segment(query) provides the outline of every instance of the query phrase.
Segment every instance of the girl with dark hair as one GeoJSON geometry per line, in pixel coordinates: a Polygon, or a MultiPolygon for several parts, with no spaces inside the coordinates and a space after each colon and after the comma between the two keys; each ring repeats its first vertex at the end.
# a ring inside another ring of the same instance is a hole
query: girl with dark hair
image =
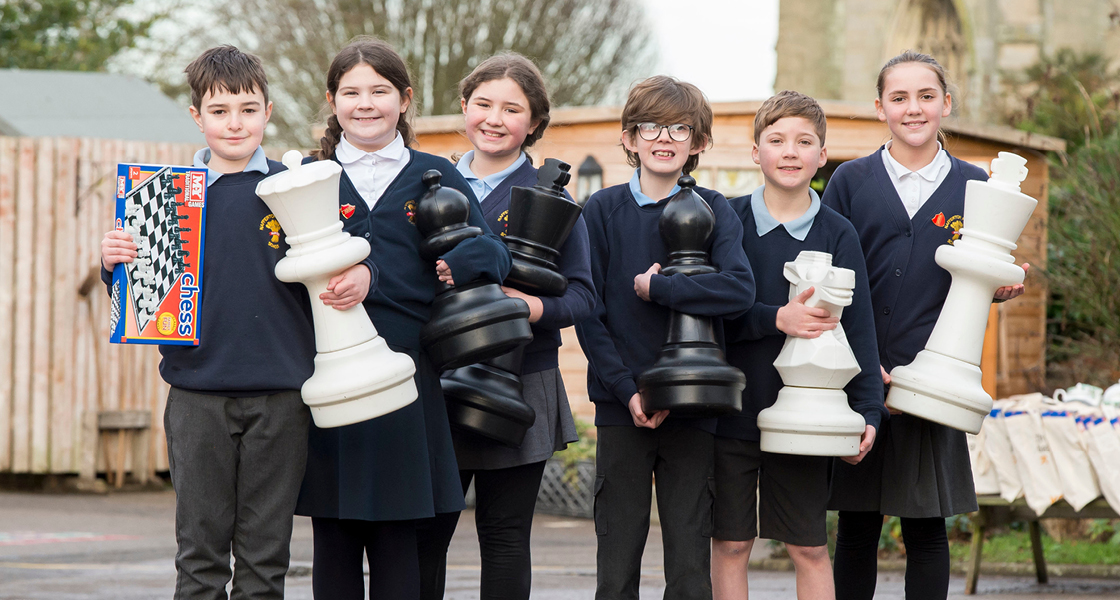
{"type": "MultiPolygon", "coordinates": [[[[888,125],[892,140],[871,155],[841,164],[828,184],[822,202],[851,220],[859,235],[867,267],[884,386],[890,384],[889,370],[910,363],[927,342],[948,292],[952,276],[933,261],[936,249],[957,239],[962,222],[966,180],[987,180],[984,170],[950,156],[939,140],[941,119],[950,115],[953,104],[943,67],[930,55],[908,51],[886,62],[878,77],[875,105],[880,120],[888,125]]],[[[950,561],[944,518],[977,509],[965,432],[892,410],[894,416],[882,423],[873,448],[857,466],[835,460],[829,509],[840,511],[834,569],[836,597],[841,600],[871,600],[876,586],[877,551],[884,515],[900,516],[906,551],[905,591],[907,600],[942,600],[947,597],[950,561]]],[[[1022,284],[997,289],[996,301],[1014,298],[1024,292],[1022,284]]]]}
{"type": "MultiPolygon", "coordinates": [[[[522,370],[523,398],[535,411],[536,418],[519,449],[506,447],[455,432],[454,439],[463,492],[474,481],[476,497],[475,521],[480,543],[482,563],[480,598],[486,599],[528,599],[531,585],[530,535],[535,502],[547,458],[578,439],[558,366],[560,330],[588,317],[594,305],[586,224],[581,216],[563,246],[558,267],[570,284],[560,297],[538,297],[505,287],[506,294],[528,302],[534,340],[525,348],[522,370]]],[[[548,124],[550,104],[542,77],[533,63],[521,55],[509,53],[488,58],[460,83],[461,103],[466,123],[466,136],[475,148],[460,159],[456,167],[480,199],[484,218],[493,231],[505,235],[512,186],[532,187],[537,181],[537,172],[525,150],[542,137],[548,124]]],[[[457,515],[439,515],[421,531],[421,560],[425,578],[423,598],[442,598],[447,547],[457,524],[457,515]]]]}
{"type": "Polygon", "coordinates": [[[370,241],[370,259],[333,278],[322,299],[329,304],[340,289],[363,284],[368,289],[363,304],[377,330],[394,351],[406,353],[415,361],[418,400],[395,412],[358,424],[326,429],[311,426],[307,467],[296,513],[312,517],[314,532],[313,588],[316,599],[357,600],[364,598],[363,553],[369,558],[370,598],[419,598],[420,576],[415,521],[447,513],[457,514],[464,506],[448,421],[437,373],[419,343],[419,330],[428,320],[439,280],[452,284],[483,278],[500,284],[511,266],[509,252],[487,226],[470,186],[447,160],[408,148],[414,139],[407,119],[414,100],[406,64],[389,45],[373,39],[356,39],[335,56],[327,75],[327,99],[333,112],[319,150],[307,160],[334,160],[343,166],[339,194],[341,216],[346,232],[370,241]],[[420,257],[421,236],[412,221],[416,202],[427,190],[420,177],[431,168],[442,172],[442,185],[460,190],[471,202],[470,224],[484,229],[485,235],[465,240],[434,264],[420,257]]]}

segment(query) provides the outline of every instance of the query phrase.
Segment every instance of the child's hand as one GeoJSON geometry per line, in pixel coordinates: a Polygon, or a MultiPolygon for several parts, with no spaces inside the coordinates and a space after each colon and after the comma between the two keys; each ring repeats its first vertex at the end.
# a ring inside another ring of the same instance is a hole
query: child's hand
{"type": "Polygon", "coordinates": [[[638,296],[645,301],[650,301],[649,291],[650,287],[650,281],[653,274],[658,274],[662,266],[658,263],[654,263],[646,272],[635,276],[634,281],[634,289],[638,296]]]}
{"type": "Polygon", "coordinates": [[[839,318],[831,316],[828,310],[821,308],[814,308],[808,307],[804,304],[814,293],[815,287],[810,287],[792,299],[777,311],[776,324],[777,328],[785,334],[803,338],[817,338],[825,331],[834,330],[839,322],[839,318]]]}
{"type": "Polygon", "coordinates": [[[502,286],[501,289],[508,297],[521,299],[528,304],[530,310],[530,314],[528,318],[529,323],[536,323],[541,317],[543,313],[543,303],[538,297],[524,293],[513,288],[502,286]]]}
{"type": "Polygon", "coordinates": [[[641,404],[641,395],[637,393],[631,397],[628,407],[632,415],[633,421],[636,426],[653,429],[657,428],[665,419],[669,415],[669,410],[661,410],[647,416],[643,411],[641,404]]]}
{"type": "Polygon", "coordinates": [[[882,365],[880,365],[881,375],[884,385],[890,385],[891,381],[891,378],[889,374],[882,365]]]}
{"type": "MultiPolygon", "coordinates": [[[[1012,286],[1004,286],[997,289],[994,295],[994,301],[1001,302],[1012,299],[1024,293],[1025,289],[1025,284],[1017,284],[1012,286]]],[[[1023,263],[1022,267],[1026,275],[1029,271],[1030,263],[1023,263]]]]}
{"type": "Polygon", "coordinates": [[[452,276],[450,267],[442,260],[437,261],[436,268],[437,275],[440,281],[454,287],[455,283],[452,276]]]}
{"type": "Polygon", "coordinates": [[[137,246],[129,234],[120,230],[113,230],[106,233],[101,243],[101,259],[103,267],[111,272],[116,264],[132,262],[137,256],[137,246]]]}
{"type": "Polygon", "coordinates": [[[858,455],[849,457],[840,457],[843,461],[853,465],[859,464],[867,454],[873,446],[876,435],[876,429],[870,425],[865,425],[865,431],[861,437],[858,455]]]}
{"type": "Polygon", "coordinates": [[[341,273],[331,278],[327,286],[328,291],[320,294],[319,298],[325,305],[330,306],[338,310],[346,310],[360,303],[365,297],[369,290],[371,275],[369,267],[364,264],[360,263],[350,267],[341,273]]]}

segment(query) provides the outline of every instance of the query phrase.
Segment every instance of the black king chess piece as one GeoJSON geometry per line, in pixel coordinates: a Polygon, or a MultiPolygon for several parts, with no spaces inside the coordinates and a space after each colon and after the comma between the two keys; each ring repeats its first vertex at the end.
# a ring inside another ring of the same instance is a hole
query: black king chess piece
{"type": "MultiPolygon", "coordinates": [[[[653,366],[639,377],[638,384],[643,410],[647,414],[668,409],[673,415],[713,416],[738,412],[742,409],[741,394],[747,384],[743,373],[727,363],[715,336],[712,318],[671,311],[667,338],[653,366]]],[[[686,175],[677,180],[681,190],[669,200],[659,221],[659,230],[668,252],[668,265],[660,271],[665,275],[685,274],[689,276],[719,272],[709,261],[707,248],[715,226],[715,218],[712,209],[693,189],[696,180],[686,175]]]]}
{"type": "Polygon", "coordinates": [[[570,180],[570,165],[554,158],[547,158],[538,171],[538,182],[533,188],[513,187],[511,191],[508,227],[504,240],[512,254],[513,264],[504,284],[534,295],[559,296],[565,293],[568,281],[558,270],[559,249],[566,240],[582,211],[581,207],[564,196],[564,187],[570,180]]]}
{"type": "MultiPolygon", "coordinates": [[[[440,283],[441,291],[434,300],[429,322],[420,329],[420,342],[438,371],[459,367],[501,355],[532,340],[532,335],[528,321],[529,309],[524,301],[506,296],[497,284],[482,279],[468,282],[456,281],[455,287],[440,283]]],[[[417,203],[415,221],[418,231],[424,238],[419,249],[421,257],[433,263],[464,240],[481,235],[482,229],[467,225],[471,204],[461,192],[440,185],[442,174],[437,170],[428,170],[421,178],[429,190],[417,203]]]]}
{"type": "MultiPolygon", "coordinates": [[[[507,235],[503,238],[513,254],[513,267],[503,283],[532,295],[562,295],[567,289],[568,281],[558,270],[559,251],[577,221],[582,209],[564,196],[563,189],[570,179],[570,164],[548,157],[538,171],[538,182],[533,188],[515,187],[511,190],[507,235]]],[[[451,426],[456,429],[513,447],[520,447],[526,433],[535,420],[535,411],[523,400],[520,376],[524,347],[507,354],[445,374],[441,380],[451,426]]]]}

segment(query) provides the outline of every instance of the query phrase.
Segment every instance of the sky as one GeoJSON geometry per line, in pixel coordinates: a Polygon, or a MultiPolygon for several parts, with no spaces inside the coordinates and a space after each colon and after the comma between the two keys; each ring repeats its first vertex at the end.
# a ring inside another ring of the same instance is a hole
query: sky
{"type": "Polygon", "coordinates": [[[702,89],[712,101],[761,100],[772,95],[776,66],[776,47],[778,27],[778,0],[638,0],[645,6],[650,20],[656,29],[660,55],[659,71],[693,83],[702,89]],[[681,4],[689,6],[688,14],[681,15],[681,4]],[[684,34],[674,31],[684,29],[684,34]]]}

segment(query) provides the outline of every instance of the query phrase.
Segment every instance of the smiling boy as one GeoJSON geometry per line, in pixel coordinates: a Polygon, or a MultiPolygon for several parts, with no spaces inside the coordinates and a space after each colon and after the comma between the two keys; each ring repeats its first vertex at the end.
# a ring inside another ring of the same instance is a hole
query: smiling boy
{"type": "Polygon", "coordinates": [[[666,599],[711,598],[710,555],[714,419],[688,419],[662,411],[649,415],[643,413],[636,382],[641,373],[651,367],[666,337],[670,311],[717,317],[741,315],[753,302],[755,283],[742,248],[742,226],[722,194],[696,186],[695,190],[715,213],[715,226],[708,252],[719,273],[668,276],[658,273],[667,254],[657,225],[670,197],[678,191],[677,180],[697,167],[700,153],[711,143],[712,109],[698,88],[670,77],[654,76],[633,86],[622,114],[622,141],[629,163],[637,169],[629,182],[601,190],[590,198],[584,210],[590,241],[592,275],[597,297],[593,315],[577,326],[580,343],[589,361],[588,394],[596,406],[597,446],[595,497],[595,526],[598,539],[596,599],[637,598],[642,554],[649,530],[652,478],[656,475],[658,504],[665,556],[666,599]]]}
{"type": "Polygon", "coordinates": [[[727,323],[727,361],[742,370],[750,384],[743,394],[743,413],[720,418],[715,441],[715,472],[716,490],[712,580],[717,600],[747,599],[747,564],[755,536],[784,541],[796,570],[798,599],[833,599],[832,571],[826,544],[826,511],[832,458],[760,452],[756,417],[760,411],[773,405],[783,384],[773,364],[789,335],[813,338],[838,325],[825,309],[805,307],[813,288],[789,300],[789,283],[784,276],[784,265],[805,250],[831,253],[833,264],[856,272],[855,298],[839,320],[862,370],[845,388],[851,408],[865,417],[866,425],[858,456],[842,459],[855,464],[872,446],[879,423],[886,418],[866,270],[856,231],[843,216],[824,206],[810,184],[818,169],[826,164],[825,116],[817,101],[800,93],[784,91],[765,101],[755,116],[753,159],[761,168],[765,184],[749,195],[728,201],[744,227],[743,247],[757,277],[757,294],[754,304],[744,316],[727,323]]]}
{"type": "MultiPolygon", "coordinates": [[[[194,166],[207,168],[206,252],[203,261],[198,346],[161,346],[160,374],[171,386],[164,412],[169,465],[176,496],[176,599],[226,598],[226,584],[233,578],[233,597],[282,598],[289,559],[292,518],[306,460],[309,413],[299,394],[303,382],[312,374],[315,349],[308,297],[303,285],[281,283],[274,275],[275,264],[286,254],[287,244],[272,234],[279,229],[271,212],[255,192],[258,181],[285,168],[279,163],[266,159],[260,146],[271,110],[265,75],[258,58],[227,45],[207,50],[185,69],[192,92],[190,111],[208,144],[195,155],[194,166]],[[230,550],[236,558],[236,573],[230,569],[230,550]]],[[[136,258],[136,247],[126,232],[109,231],[102,240],[102,277],[108,285],[114,265],[136,258]]],[[[358,303],[369,289],[337,287],[330,294],[337,308],[358,303]]]]}

